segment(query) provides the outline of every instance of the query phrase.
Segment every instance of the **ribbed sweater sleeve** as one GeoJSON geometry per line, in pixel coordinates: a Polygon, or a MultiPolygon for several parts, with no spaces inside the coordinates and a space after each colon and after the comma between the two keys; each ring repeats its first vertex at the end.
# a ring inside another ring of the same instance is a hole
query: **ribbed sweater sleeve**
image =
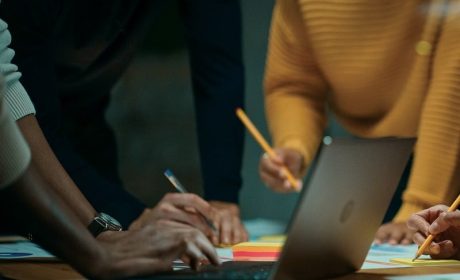
{"type": "Polygon", "coordinates": [[[17,66],[11,63],[14,56],[14,51],[8,47],[11,42],[11,35],[8,30],[8,26],[4,21],[0,19],[0,72],[5,78],[7,86],[5,94],[5,102],[9,109],[14,120],[17,120],[29,114],[35,114],[35,109],[26,91],[19,81],[21,74],[18,70],[17,66]]]}
{"type": "Polygon", "coordinates": [[[3,99],[3,82],[0,80],[0,157],[0,188],[3,188],[11,183],[19,177],[26,169],[30,161],[31,157],[30,151],[24,139],[10,114],[6,104],[3,99]]]}
{"type": "Polygon", "coordinates": [[[434,59],[432,79],[422,111],[418,134],[418,141],[415,152],[415,159],[409,184],[403,198],[404,203],[394,221],[406,221],[411,214],[422,209],[433,205],[442,203],[450,205],[460,191],[460,54],[460,39],[458,35],[460,20],[453,12],[445,19],[434,59]]]}
{"type": "Polygon", "coordinates": [[[326,124],[325,103],[326,93],[328,89],[327,85],[321,74],[309,49],[308,41],[303,25],[299,7],[294,0],[284,0],[276,2],[273,13],[264,85],[265,89],[265,102],[268,125],[273,138],[274,146],[296,149],[304,156],[304,171],[313,158],[319,145],[326,124]]]}

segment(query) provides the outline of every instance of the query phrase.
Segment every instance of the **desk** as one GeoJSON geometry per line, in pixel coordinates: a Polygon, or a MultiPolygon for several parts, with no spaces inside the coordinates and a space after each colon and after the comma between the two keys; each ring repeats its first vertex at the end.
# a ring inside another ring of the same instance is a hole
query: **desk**
{"type": "MultiPolygon", "coordinates": [[[[19,262],[0,263],[0,272],[2,276],[14,279],[23,280],[48,280],[52,279],[67,280],[74,280],[85,279],[68,265],[61,263],[19,262]]],[[[389,276],[417,275],[430,274],[435,274],[460,273],[460,268],[457,266],[443,266],[441,267],[420,267],[408,268],[386,269],[377,269],[364,271],[360,271],[354,274],[349,275],[336,278],[336,280],[383,280],[389,276]]]]}

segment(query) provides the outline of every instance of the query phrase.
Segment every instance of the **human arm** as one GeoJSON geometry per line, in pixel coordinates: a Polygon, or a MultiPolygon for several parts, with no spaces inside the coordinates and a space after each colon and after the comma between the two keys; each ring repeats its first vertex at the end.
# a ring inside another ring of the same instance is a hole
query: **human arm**
{"type": "Polygon", "coordinates": [[[215,223],[220,229],[221,242],[228,244],[237,243],[247,240],[247,233],[240,221],[238,202],[238,197],[242,182],[241,175],[244,135],[244,128],[235,115],[235,108],[244,106],[244,68],[242,54],[242,34],[241,13],[239,1],[235,0],[186,0],[180,2],[185,28],[187,42],[190,58],[193,90],[195,99],[195,107],[200,158],[203,181],[204,197],[216,208],[217,212],[215,223]]]}
{"type": "Polygon", "coordinates": [[[268,125],[273,139],[274,147],[280,150],[289,149],[295,162],[284,162],[285,158],[279,158],[280,162],[262,157],[259,169],[264,182],[270,182],[270,187],[279,190],[287,190],[283,186],[284,178],[279,173],[281,163],[297,170],[290,170],[299,178],[304,174],[315,154],[325,127],[326,121],[325,105],[328,86],[317,65],[308,41],[308,35],[296,1],[287,1],[277,1],[273,12],[264,84],[265,92],[265,105],[268,125]],[[298,163],[301,157],[302,163],[298,163]]]}
{"type": "Polygon", "coordinates": [[[219,264],[215,251],[202,233],[190,227],[180,227],[159,223],[154,226],[150,225],[138,231],[106,233],[102,241],[97,242],[77,216],[46,184],[34,167],[29,165],[31,154],[26,142],[10,115],[3,100],[1,77],[0,77],[0,194],[3,203],[1,207],[5,217],[13,221],[13,229],[21,233],[32,233],[35,240],[64,260],[68,262],[79,271],[92,279],[108,279],[155,273],[161,271],[170,270],[172,261],[179,257],[186,259],[193,268],[197,269],[203,260],[208,260],[213,264],[219,264]]]}
{"type": "Polygon", "coordinates": [[[460,190],[460,178],[458,170],[460,170],[460,162],[458,158],[460,151],[459,141],[460,137],[460,109],[459,105],[460,78],[457,70],[460,65],[459,56],[459,43],[456,39],[458,36],[456,28],[459,22],[453,19],[444,28],[442,34],[437,40],[436,53],[432,54],[433,63],[430,77],[425,79],[429,84],[421,114],[418,129],[418,140],[415,148],[413,165],[409,182],[403,196],[403,204],[390,225],[395,225],[400,229],[395,231],[394,227],[378,229],[380,233],[385,235],[385,239],[398,243],[402,240],[412,240],[410,232],[397,224],[404,225],[411,215],[424,209],[441,203],[448,204],[454,199],[460,190]]]}

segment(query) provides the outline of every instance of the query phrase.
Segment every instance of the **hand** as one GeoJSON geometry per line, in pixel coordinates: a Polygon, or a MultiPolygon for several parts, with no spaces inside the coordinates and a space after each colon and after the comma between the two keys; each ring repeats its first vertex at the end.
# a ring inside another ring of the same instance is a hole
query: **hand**
{"type": "Polygon", "coordinates": [[[388,243],[393,245],[402,244],[411,244],[414,231],[408,228],[405,223],[401,222],[396,223],[387,223],[382,225],[378,230],[375,236],[374,242],[378,244],[384,243],[388,243]]]}
{"type": "Polygon", "coordinates": [[[231,203],[224,202],[218,201],[210,201],[211,206],[216,210],[216,214],[215,223],[219,232],[219,239],[215,238],[212,242],[216,245],[221,244],[225,245],[229,245],[238,243],[243,242],[248,240],[248,234],[246,230],[241,222],[240,217],[240,213],[238,205],[231,203]]]}
{"type": "Polygon", "coordinates": [[[203,217],[203,216],[212,221],[215,220],[216,213],[210,204],[195,194],[189,193],[168,193],[163,198],[153,209],[145,209],[143,213],[129,226],[129,230],[139,229],[147,225],[156,223],[157,221],[164,220],[172,221],[188,225],[197,228],[212,240],[217,240],[217,233],[213,232],[203,217]]]}
{"type": "Polygon", "coordinates": [[[423,253],[428,254],[435,259],[440,259],[451,258],[460,259],[460,253],[458,247],[460,244],[460,211],[448,212],[447,213],[448,207],[444,205],[437,205],[419,212],[411,216],[408,222],[408,227],[416,231],[413,239],[416,244],[421,245],[429,234],[436,235],[433,241],[423,253]]]}
{"type": "Polygon", "coordinates": [[[167,221],[160,221],[152,225],[148,225],[138,230],[119,232],[112,232],[108,231],[101,234],[97,238],[104,250],[105,254],[101,261],[96,261],[92,263],[97,265],[97,273],[95,273],[95,278],[102,279],[123,278],[133,276],[137,276],[171,270],[173,261],[180,258],[190,265],[193,269],[198,270],[202,263],[210,263],[216,265],[220,264],[218,257],[212,245],[204,235],[196,229],[185,225],[167,221]]]}
{"type": "MultiPolygon", "coordinates": [[[[301,174],[300,173],[302,168],[303,162],[303,156],[299,152],[292,149],[284,148],[278,148],[274,150],[277,156],[278,157],[274,158],[269,157],[266,153],[261,157],[259,165],[259,170],[260,176],[263,182],[269,187],[276,191],[281,192],[290,192],[296,190],[287,179],[286,175],[282,172],[282,167],[286,166],[291,173],[297,178],[300,178],[301,174]]],[[[302,185],[302,181],[299,179],[297,183],[299,187],[302,185]]]]}

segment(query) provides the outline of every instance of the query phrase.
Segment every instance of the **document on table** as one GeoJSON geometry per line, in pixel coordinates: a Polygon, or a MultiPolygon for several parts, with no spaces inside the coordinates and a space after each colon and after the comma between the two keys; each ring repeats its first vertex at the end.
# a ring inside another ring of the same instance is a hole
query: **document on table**
{"type": "Polygon", "coordinates": [[[38,260],[43,261],[45,260],[49,261],[53,261],[58,260],[55,256],[43,249],[38,245],[32,242],[28,241],[18,241],[16,242],[0,243],[0,260],[38,260]]]}
{"type": "Polygon", "coordinates": [[[460,279],[460,274],[458,273],[454,273],[456,274],[429,274],[425,275],[407,276],[389,276],[384,279],[388,280],[456,280],[460,279]]]}
{"type": "Polygon", "coordinates": [[[416,244],[408,245],[395,245],[383,244],[381,245],[373,244],[370,249],[361,269],[371,269],[394,268],[421,266],[431,266],[454,265],[460,265],[460,261],[454,260],[433,260],[428,256],[424,256],[414,262],[412,260],[418,248],[416,244]]]}
{"type": "Polygon", "coordinates": [[[415,244],[411,245],[406,245],[372,244],[364,262],[361,269],[374,269],[391,268],[408,267],[412,267],[407,264],[398,264],[390,261],[390,259],[397,258],[413,258],[418,247],[415,244]]]}

